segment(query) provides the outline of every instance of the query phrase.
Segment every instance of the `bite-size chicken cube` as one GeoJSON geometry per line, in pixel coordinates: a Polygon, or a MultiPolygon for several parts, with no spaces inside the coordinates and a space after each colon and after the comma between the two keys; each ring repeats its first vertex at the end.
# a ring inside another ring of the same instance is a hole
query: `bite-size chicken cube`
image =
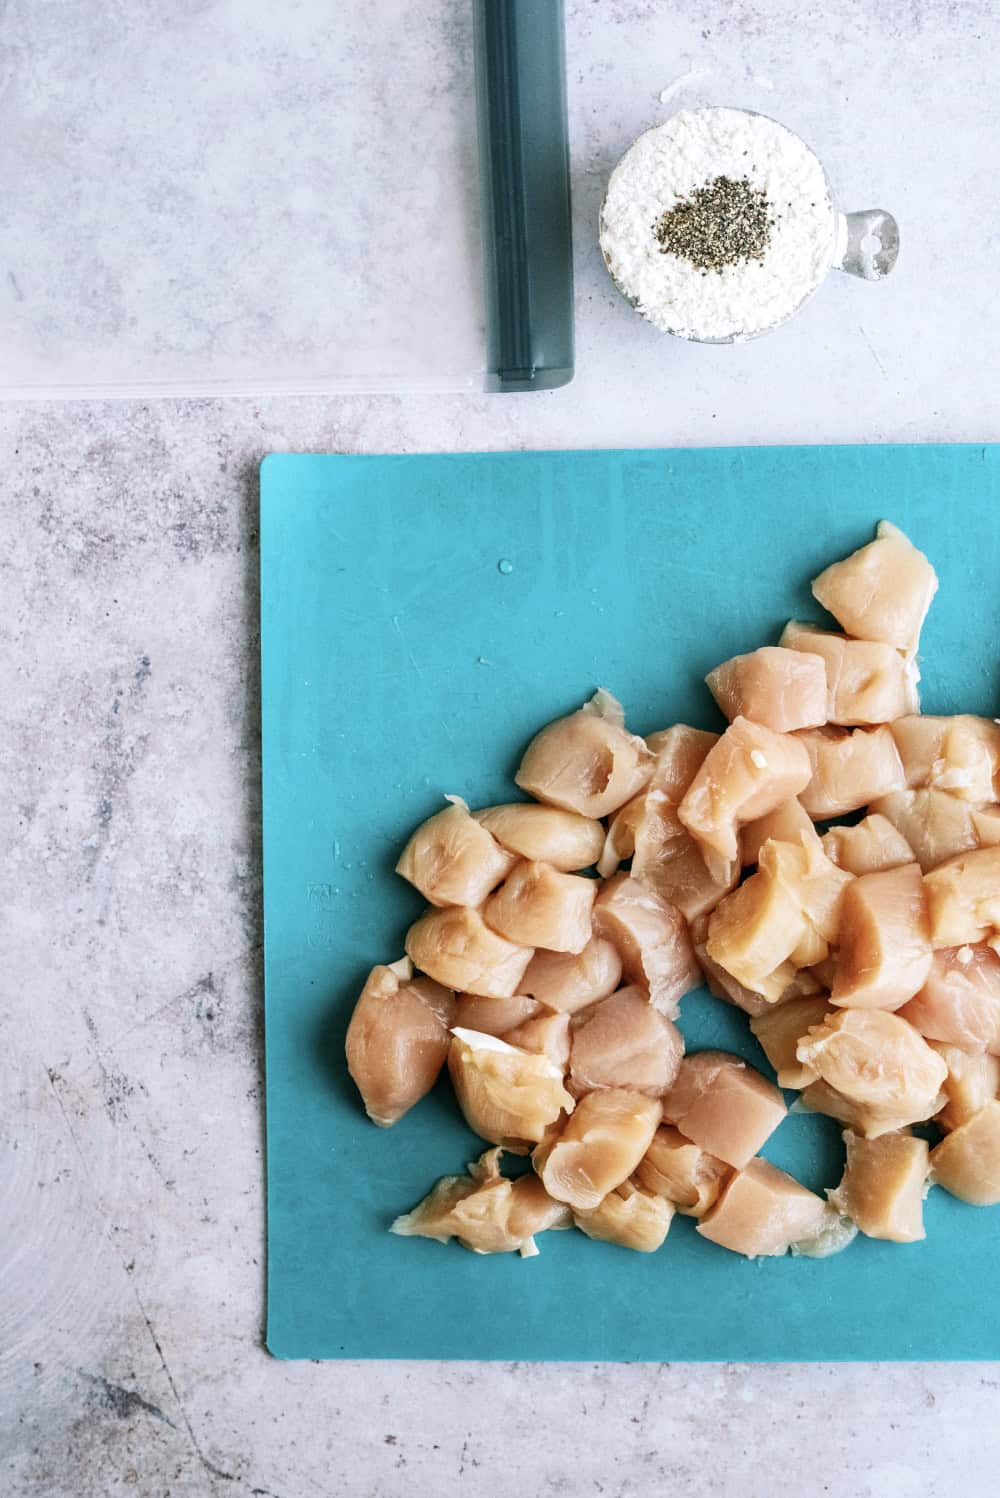
{"type": "Polygon", "coordinates": [[[1000,1202],[1000,1102],[993,1100],[971,1118],[948,1134],[930,1153],[932,1180],[960,1199],[973,1205],[994,1205],[1000,1202]]]}
{"type": "Polygon", "coordinates": [[[594,906],[593,923],[595,932],[613,942],[621,956],[625,972],[632,982],[644,987],[655,1007],[670,1018],[676,1016],[680,999],[702,982],[684,917],[653,887],[627,873],[619,873],[605,884],[594,906]]]}
{"type": "Polygon", "coordinates": [[[604,829],[598,820],[555,807],[526,803],[510,803],[486,808],[473,813],[474,819],[489,832],[501,847],[523,859],[544,862],[563,872],[573,872],[589,868],[598,861],[604,842],[604,829]]]}
{"type": "Polygon", "coordinates": [[[801,1089],[816,1080],[816,1074],[797,1058],[797,1046],[812,1026],[820,1025],[831,1012],[830,998],[824,994],[795,999],[769,1008],[766,1012],[750,1019],[750,1028],[776,1073],[778,1085],[782,1088],[801,1089]]]}
{"type": "Polygon", "coordinates": [[[535,952],[523,976],[521,987],[550,1009],[572,1013],[606,997],[617,989],[623,972],[622,960],[614,943],[601,936],[593,936],[580,953],[574,954],[540,950],[535,952]]]}
{"type": "Polygon", "coordinates": [[[597,881],[583,876],[558,871],[544,862],[522,861],[517,863],[502,885],[486,901],[482,909],[483,919],[491,929],[520,946],[580,954],[592,937],[591,914],[598,888],[597,881]]]}
{"type": "Polygon", "coordinates": [[[652,773],[654,757],[643,740],[625,730],[622,706],[602,689],[581,709],[544,727],[528,745],[515,778],[517,785],[540,801],[594,819],[609,816],[642,790],[652,773]]]}
{"type": "Polygon", "coordinates": [[[541,1140],[563,1110],[571,1113],[576,1103],[563,1084],[563,1069],[543,1054],[521,1050],[501,1038],[455,1028],[448,1056],[449,1071],[459,1105],[470,1128],[478,1135],[515,1153],[527,1153],[530,1147],[541,1140]]]}
{"type": "Polygon", "coordinates": [[[667,1236],[675,1211],[673,1204],[663,1197],[645,1190],[640,1184],[626,1181],[609,1193],[595,1208],[588,1210],[576,1209],[573,1214],[575,1225],[589,1237],[648,1254],[661,1247],[667,1236]]]}
{"type": "Polygon", "coordinates": [[[464,801],[456,797],[448,797],[452,804],[420,825],[411,836],[396,865],[396,871],[416,887],[430,904],[437,906],[478,906],[505,877],[516,861],[470,813],[464,801]]]}
{"type": "Polygon", "coordinates": [[[802,791],[809,782],[811,767],[807,749],[799,736],[778,734],[745,718],[737,716],[705,758],[678,807],[678,817],[703,850],[710,871],[718,878],[725,878],[731,864],[739,858],[738,831],[743,824],[759,818],[802,791]]]}
{"type": "Polygon", "coordinates": [[[926,788],[893,792],[873,803],[873,808],[887,819],[912,846],[915,859],[926,873],[957,854],[1000,842],[1000,819],[949,792],[926,788]]]}
{"type": "Polygon", "coordinates": [[[837,1007],[896,1010],[917,994],[925,984],[933,961],[924,881],[918,865],[913,863],[852,879],[844,892],[841,914],[840,944],[830,1002],[837,1007]]]}
{"type": "Polygon", "coordinates": [[[827,672],[822,656],[807,654],[801,649],[764,646],[748,654],[739,655],[719,665],[705,677],[706,683],[725,717],[732,722],[739,715],[779,734],[821,725],[827,721],[827,672]]]}
{"type": "Polygon", "coordinates": [[[921,991],[898,1012],[927,1038],[955,1045],[970,1050],[984,1050],[1000,1055],[1000,955],[984,944],[940,949],[935,952],[928,977],[921,991]]]}
{"type": "Polygon", "coordinates": [[[911,789],[932,788],[978,804],[1000,801],[1000,725],[990,719],[967,714],[940,716],[914,714],[900,717],[891,726],[904,769],[906,786],[911,789]]]}
{"type": "Polygon", "coordinates": [[[948,1069],[943,1088],[947,1101],[935,1120],[944,1131],[951,1131],[965,1123],[1000,1094],[1000,1057],[984,1051],[968,1051],[954,1045],[932,1040],[928,1044],[941,1056],[948,1069]]]}
{"type": "Polygon", "coordinates": [[[709,751],[718,741],[720,735],[715,732],[697,729],[682,723],[648,735],[645,742],[656,758],[655,775],[657,785],[671,804],[679,804],[709,751]]]}
{"type": "MultiPolygon", "coordinates": [[[[879,1125],[890,1122],[897,1128],[928,1118],[939,1109],[947,1067],[914,1027],[894,1014],[880,1009],[841,1009],[827,1017],[819,1026],[812,1026],[797,1046],[797,1059],[839,1095],[860,1108],[861,1116],[842,1120],[870,1138],[886,1130],[879,1125]]],[[[815,1107],[815,1083],[803,1092],[803,1100],[809,1108],[815,1107]]],[[[831,1111],[834,1117],[840,1116],[827,1107],[819,1107],[817,1111],[831,1111]]]]}
{"type": "Polygon", "coordinates": [[[517,1025],[503,1037],[509,1045],[545,1056],[565,1075],[569,1063],[571,1038],[570,1033],[570,1015],[563,1013],[543,1012],[517,1025]]]}
{"type": "Polygon", "coordinates": [[[720,902],[709,918],[705,946],[707,956],[746,989],[770,1003],[777,1003],[795,978],[796,965],[789,959],[807,934],[807,924],[796,894],[766,870],[760,870],[720,902]]]}
{"type": "Polygon", "coordinates": [[[895,525],[883,520],[876,527],[876,539],[823,571],[812,581],[812,593],[849,635],[866,640],[881,641],[910,656],[916,652],[922,625],[939,583],[930,562],[895,525]]]}
{"type": "Polygon", "coordinates": [[[673,1125],[663,1124],[656,1132],[646,1153],[636,1169],[635,1178],[644,1188],[669,1200],[683,1216],[701,1217],[716,1201],[722,1186],[731,1173],[731,1167],[687,1138],[673,1125]]]}
{"type": "Polygon", "coordinates": [[[834,864],[850,873],[859,876],[893,868],[919,860],[904,836],[886,816],[876,813],[867,816],[852,826],[831,827],[822,837],[823,849],[834,864]]]}
{"type": "Polygon", "coordinates": [[[804,839],[819,842],[819,836],[810,817],[798,798],[792,798],[780,804],[772,811],[744,825],[740,831],[740,863],[745,867],[757,864],[761,848],[768,841],[773,839],[784,842],[799,843],[804,839]]]}
{"type": "Polygon", "coordinates": [[[391,1126],[431,1090],[447,1058],[456,1006],[454,994],[428,977],[414,977],[411,963],[406,958],[397,963],[373,967],[355,1007],[346,1036],[347,1067],[360,1092],[368,1116],[381,1127],[391,1126]]]}
{"type": "Polygon", "coordinates": [[[1000,932],[1000,846],[992,846],[956,856],[935,868],[923,878],[929,906],[932,945],[936,948],[970,945],[985,941],[994,944],[1000,932]]]}
{"type": "Polygon", "coordinates": [[[729,1165],[743,1169],[787,1114],[781,1091],[738,1056],[710,1049],[683,1057],[675,1081],[663,1104],[663,1116],[686,1137],[729,1165]]]}
{"type": "Polygon", "coordinates": [[[791,1176],[763,1159],[749,1160],[725,1185],[717,1202],[698,1222],[696,1230],[703,1237],[732,1251],[751,1257],[783,1255],[793,1248],[806,1253],[822,1253],[821,1244],[826,1241],[828,1253],[846,1245],[850,1234],[833,1234],[839,1218],[828,1203],[804,1187],[791,1176]]]}
{"type": "Polygon", "coordinates": [[[821,658],[824,664],[827,692],[824,721],[840,726],[862,726],[888,723],[902,715],[919,711],[916,665],[889,645],[867,640],[855,640],[796,621],[790,621],[781,637],[781,645],[796,652],[807,652],[809,659],[821,658]]]}
{"type": "Polygon", "coordinates": [[[404,943],[406,952],[416,968],[455,991],[498,997],[511,997],[516,993],[532,955],[532,949],[511,942],[489,928],[478,910],[464,907],[433,909],[409,927],[404,943]]]}
{"type": "Polygon", "coordinates": [[[533,1163],[548,1193],[556,1200],[565,1202],[576,1211],[590,1211],[631,1176],[648,1149],[662,1116],[661,1101],[630,1090],[609,1089],[592,1092],[583,1097],[561,1131],[546,1138],[533,1153],[533,1163]]]}
{"type": "Polygon", "coordinates": [[[846,1151],[845,1171],[839,1186],[828,1194],[830,1202],[868,1237],[902,1243],[920,1241],[926,1237],[923,1221],[923,1201],[926,1194],[929,1165],[929,1145],[906,1131],[886,1133],[875,1139],[865,1139],[846,1129],[844,1136],[846,1151]]]}
{"type": "Polygon", "coordinates": [[[523,1257],[533,1257],[537,1252],[535,1236],[543,1231],[572,1227],[572,1216],[567,1206],[550,1198],[538,1178],[529,1174],[510,1181],[500,1173],[501,1149],[492,1149],[470,1165],[468,1175],[442,1177],[427,1196],[409,1212],[396,1218],[389,1231],[400,1236],[424,1236],[444,1243],[455,1237],[463,1246],[480,1254],[519,1251],[523,1257]]]}
{"type": "Polygon", "coordinates": [[[804,731],[795,737],[806,750],[810,760],[811,774],[809,782],[799,794],[802,804],[813,819],[822,820],[859,810],[904,785],[903,769],[890,727],[846,729],[829,727],[804,731]]]}
{"type": "Polygon", "coordinates": [[[599,1088],[624,1088],[662,1098],[675,1080],[684,1050],[683,1039],[677,1027],[652,1006],[644,990],[632,986],[620,990],[577,1016],[572,1033],[570,1059],[571,1089],[580,1094],[599,1088]]]}

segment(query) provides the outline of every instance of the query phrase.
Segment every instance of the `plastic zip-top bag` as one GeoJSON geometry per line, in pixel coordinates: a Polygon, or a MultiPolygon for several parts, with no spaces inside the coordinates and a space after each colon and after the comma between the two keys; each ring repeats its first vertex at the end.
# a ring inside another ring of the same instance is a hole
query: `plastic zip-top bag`
{"type": "MultiPolygon", "coordinates": [[[[165,6],[77,7],[70,27],[59,7],[11,0],[0,20],[0,178],[5,188],[0,243],[0,393],[8,395],[219,393],[294,390],[339,391],[483,388],[488,365],[476,121],[473,6],[451,0],[371,5],[365,0],[291,0],[281,6],[187,0],[165,6]]],[[[485,0],[501,19],[526,10],[561,19],[561,6],[485,0]]],[[[517,121],[506,121],[505,139],[517,138],[517,121]]],[[[525,181],[509,162],[505,182],[525,181]]]]}

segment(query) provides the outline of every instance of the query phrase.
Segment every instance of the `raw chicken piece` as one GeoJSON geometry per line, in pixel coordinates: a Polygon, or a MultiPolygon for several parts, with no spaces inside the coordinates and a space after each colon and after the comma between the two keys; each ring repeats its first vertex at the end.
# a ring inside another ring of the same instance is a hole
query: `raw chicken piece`
{"type": "Polygon", "coordinates": [[[543,1006],[536,1000],[521,993],[510,997],[493,997],[470,994],[459,995],[453,1023],[458,1027],[499,1037],[504,1036],[511,1030],[543,1012],[543,1006]]]}
{"type": "Polygon", "coordinates": [[[927,1038],[953,1044],[971,1051],[983,1049],[1000,1056],[1000,956],[986,945],[939,949],[935,952],[930,972],[921,991],[899,1013],[927,1038]]]}
{"type": "Polygon", "coordinates": [[[355,1007],[346,1035],[347,1067],[360,1092],[369,1117],[380,1126],[391,1126],[432,1089],[447,1057],[455,1008],[455,995],[427,977],[414,978],[411,962],[404,958],[398,963],[373,967],[355,1007]]]}
{"type": "MultiPolygon", "coordinates": [[[[837,962],[836,952],[831,952],[828,957],[808,970],[810,976],[814,979],[816,987],[814,991],[824,991],[829,992],[832,988],[835,977],[837,962]]],[[[801,979],[802,972],[798,975],[801,979]]]]}
{"type": "Polygon", "coordinates": [[[824,850],[833,863],[857,876],[894,868],[914,861],[914,851],[903,835],[885,815],[871,814],[853,826],[840,826],[829,829],[821,838],[824,850]]]}
{"type": "Polygon", "coordinates": [[[930,1157],[932,1180],[960,1199],[974,1205],[994,1205],[1000,1202],[1000,1102],[994,1101],[989,1103],[969,1120],[948,1134],[932,1151],[930,1157]]]}
{"type": "Polygon", "coordinates": [[[532,955],[532,948],[514,944],[488,928],[478,910],[459,906],[429,911],[412,925],[406,935],[405,948],[415,967],[456,991],[509,998],[516,993],[532,955]]]}
{"type": "Polygon", "coordinates": [[[829,998],[824,995],[796,999],[769,1009],[767,1013],[751,1019],[750,1027],[776,1073],[778,1085],[782,1088],[801,1089],[816,1080],[816,1074],[797,1059],[797,1045],[812,1026],[820,1025],[831,1012],[829,998]]]}
{"type": "Polygon", "coordinates": [[[916,859],[925,873],[957,854],[979,848],[982,844],[981,830],[986,830],[986,844],[997,840],[992,834],[989,818],[980,818],[976,806],[948,792],[927,788],[897,791],[874,802],[874,809],[888,819],[911,846],[916,859]]]}
{"type": "Polygon", "coordinates": [[[929,1164],[929,1148],[926,1142],[906,1132],[891,1132],[874,1139],[865,1139],[846,1129],[843,1135],[847,1154],[845,1172],[839,1186],[827,1195],[835,1209],[852,1220],[865,1236],[900,1243],[924,1240],[923,1207],[929,1164]]]}
{"type": "Polygon", "coordinates": [[[524,1258],[537,1254],[534,1235],[545,1230],[572,1227],[572,1216],[566,1205],[552,1201],[535,1175],[526,1175],[512,1181],[499,1174],[500,1149],[492,1149],[471,1165],[467,1176],[444,1176],[415,1208],[395,1219],[389,1231],[402,1236],[423,1236],[445,1243],[454,1237],[465,1247],[480,1253],[519,1251],[524,1258]]]}
{"type": "Polygon", "coordinates": [[[590,1238],[604,1241],[641,1252],[654,1252],[664,1242],[674,1215],[674,1206],[662,1196],[651,1193],[627,1180],[605,1197],[596,1208],[588,1211],[578,1210],[573,1213],[575,1225],[590,1238]]]}
{"type": "Polygon", "coordinates": [[[518,945],[579,954],[591,939],[591,913],[598,887],[597,881],[582,876],[560,872],[541,862],[523,861],[518,863],[501,886],[483,905],[483,918],[490,928],[518,945]]]}
{"type": "Polygon", "coordinates": [[[684,1215],[700,1218],[714,1203],[732,1168],[686,1138],[672,1125],[666,1124],[657,1129],[649,1148],[636,1169],[635,1178],[646,1190],[666,1198],[684,1215]]]}
{"type": "Polygon", "coordinates": [[[760,994],[745,987],[709,956],[705,942],[707,931],[704,940],[695,943],[695,954],[704,975],[705,985],[712,995],[743,1010],[746,1014],[755,1015],[765,1013],[773,1007],[772,1002],[760,994]]]}
{"type": "Polygon", "coordinates": [[[677,907],[688,921],[711,909],[737,881],[738,865],[719,864],[714,873],[709,872],[699,846],[678,818],[677,806],[708,750],[719,736],[681,726],[652,736],[650,742],[659,741],[662,745],[652,777],[644,793],[623,807],[610,826],[597,871],[605,878],[612,876],[622,860],[632,857],[632,874],[655,885],[664,898],[677,907]]]}
{"type": "Polygon", "coordinates": [[[708,957],[751,993],[759,994],[770,1003],[778,1002],[794,978],[796,969],[789,958],[807,934],[807,924],[797,897],[765,869],[749,878],[717,906],[710,916],[705,947],[708,957]]]}
{"type": "Polygon", "coordinates": [[[1000,726],[992,720],[972,715],[934,716],[918,715],[900,717],[891,727],[903,765],[907,786],[912,789],[929,788],[946,791],[962,799],[982,803],[1000,800],[1000,726]]]}
{"type": "Polygon", "coordinates": [[[570,1016],[564,1013],[544,1013],[523,1022],[505,1035],[507,1043],[518,1048],[546,1056],[564,1075],[568,1067],[570,1052],[570,1016]]]}
{"type": "Polygon", "coordinates": [[[515,778],[517,785],[539,800],[592,819],[610,815],[641,791],[652,773],[654,758],[643,740],[625,730],[623,711],[615,699],[601,689],[585,707],[544,727],[529,744],[515,778]]]}
{"type": "Polygon", "coordinates": [[[791,620],[781,636],[781,645],[797,652],[809,652],[809,660],[818,656],[823,660],[827,687],[824,721],[842,726],[861,726],[887,723],[904,714],[919,711],[916,662],[906,660],[890,645],[866,640],[850,640],[846,636],[791,620]]]}
{"type": "Polygon", "coordinates": [[[718,861],[714,873],[708,868],[699,846],[679,820],[676,807],[665,801],[657,789],[651,787],[643,798],[643,814],[635,829],[632,868],[632,875],[651,885],[690,921],[710,911],[737,882],[740,867],[735,859],[729,866],[718,861]]]}
{"type": "Polygon", "coordinates": [[[943,1089],[947,1099],[946,1105],[936,1117],[936,1121],[944,1131],[951,1131],[965,1123],[1000,1094],[1000,1058],[983,1051],[968,1051],[954,1045],[932,1040],[928,1043],[943,1059],[948,1069],[943,1089]]]}
{"type": "MultiPolygon", "coordinates": [[[[842,921],[842,908],[847,889],[854,883],[854,877],[836,866],[827,856],[820,842],[814,837],[803,836],[798,842],[786,842],[774,839],[764,843],[759,855],[759,868],[793,896],[807,923],[824,944],[835,944],[839,938],[842,921]]],[[[792,953],[797,966],[809,966],[827,956],[824,949],[811,962],[792,953]]]]}
{"type": "Polygon", "coordinates": [[[919,866],[913,863],[853,879],[844,892],[841,919],[840,947],[831,998],[833,1005],[847,1008],[898,1009],[922,989],[933,963],[926,899],[919,866]]]}
{"type": "Polygon", "coordinates": [[[661,1101],[629,1090],[611,1089],[591,1092],[581,1100],[559,1136],[535,1152],[532,1159],[547,1191],[557,1200],[566,1202],[576,1211],[592,1211],[605,1197],[630,1177],[647,1150],[661,1118],[661,1101]]]}
{"type": "Polygon", "coordinates": [[[522,988],[551,1009],[572,1013],[606,997],[617,988],[622,975],[622,962],[616,947],[604,937],[594,936],[578,954],[537,951],[530,962],[522,980],[522,988]]]}
{"type": "Polygon", "coordinates": [[[791,1248],[804,1245],[806,1249],[817,1240],[829,1234],[837,1216],[825,1201],[802,1186],[789,1175],[763,1159],[755,1158],[735,1174],[724,1188],[715,1206],[705,1214],[697,1225],[697,1233],[721,1246],[749,1257],[783,1255],[791,1248]]]}
{"type": "Polygon", "coordinates": [[[748,1163],[787,1114],[779,1089],[737,1056],[725,1052],[709,1050],[686,1056],[681,1062],[677,1078],[663,1105],[664,1118],[675,1125],[683,1135],[729,1165],[740,1169],[748,1163]]]}
{"type": "Polygon", "coordinates": [[[811,779],[800,795],[801,802],[812,819],[827,819],[857,810],[903,786],[903,769],[890,728],[884,727],[849,730],[830,727],[804,731],[796,737],[807,751],[811,766],[811,779]]]}
{"type": "Polygon", "coordinates": [[[994,940],[1000,928],[1000,845],[958,855],[942,864],[926,875],[924,881],[929,906],[932,944],[936,948],[956,946],[994,940]]]}
{"type": "Polygon", "coordinates": [[[718,742],[720,735],[714,732],[693,728],[685,724],[678,724],[668,729],[655,732],[647,737],[646,745],[656,757],[655,775],[658,786],[672,805],[679,804],[710,749],[718,742]]]}
{"type": "Polygon", "coordinates": [[[792,843],[800,843],[804,837],[808,841],[819,840],[811,819],[798,799],[792,798],[782,803],[771,812],[743,826],[740,833],[740,862],[745,867],[756,864],[762,847],[770,838],[792,843]]]}
{"type": "Polygon", "coordinates": [[[866,1138],[875,1139],[907,1127],[911,1124],[928,1120],[937,1113],[946,1101],[945,1094],[941,1092],[917,1109],[858,1102],[843,1095],[825,1081],[817,1080],[803,1089],[793,1111],[799,1108],[829,1116],[866,1138]]]}
{"type": "Polygon", "coordinates": [[[610,878],[616,871],[621,863],[634,855],[636,830],[645,815],[646,791],[625,804],[611,820],[597,864],[598,874],[603,878],[610,878]]]}
{"type": "Polygon", "coordinates": [[[684,1048],[682,1036],[675,1026],[652,1006],[643,989],[627,987],[599,1002],[577,1017],[572,1034],[570,1069],[573,1090],[580,1094],[599,1088],[624,1088],[660,1097],[668,1091],[677,1074],[684,1048]]]}
{"type": "Polygon", "coordinates": [[[597,861],[604,843],[604,829],[598,821],[567,810],[525,803],[512,803],[485,808],[473,814],[475,820],[488,830],[502,848],[525,859],[542,861],[561,871],[572,872],[588,868],[597,861]]]}
{"type": "Polygon", "coordinates": [[[595,932],[613,942],[621,955],[625,972],[631,981],[645,987],[654,1006],[668,1017],[675,1017],[682,996],[700,985],[701,977],[685,922],[679,912],[654,889],[629,874],[620,873],[606,883],[594,906],[593,921],[595,932]]]}
{"type": "MultiPolygon", "coordinates": [[[[863,1108],[866,1117],[844,1120],[871,1138],[875,1127],[892,1119],[895,1128],[927,1118],[937,1111],[939,1094],[947,1073],[946,1065],[914,1028],[894,1014],[878,1009],[842,1009],[808,1031],[797,1047],[797,1059],[842,1096],[863,1108]]],[[[815,1107],[811,1095],[815,1083],[802,1095],[807,1107],[815,1107]]],[[[888,1131],[878,1126],[879,1134],[888,1131]]]]}
{"type": "Polygon", "coordinates": [[[448,1056],[449,1071],[458,1102],[469,1126],[479,1136],[518,1154],[527,1153],[531,1145],[541,1140],[546,1129],[565,1110],[571,1113],[576,1103],[563,1087],[563,1072],[547,1056],[518,1049],[500,1038],[455,1028],[448,1056]]]}
{"type": "Polygon", "coordinates": [[[761,724],[778,734],[824,724],[827,720],[827,675],[823,657],[804,653],[801,649],[764,646],[751,653],[737,656],[721,664],[706,676],[705,681],[724,715],[731,721],[739,716],[761,724]]]}
{"type": "Polygon", "coordinates": [[[709,868],[715,877],[725,879],[730,864],[740,856],[737,834],[740,825],[761,817],[804,789],[810,778],[810,761],[803,742],[797,736],[777,734],[740,716],[736,718],[706,757],[679,805],[678,817],[702,848],[709,868]]]}
{"type": "Polygon", "coordinates": [[[916,652],[923,622],[939,583],[930,562],[897,527],[884,520],[878,523],[875,540],[841,561],[834,563],[813,580],[812,591],[817,601],[833,615],[849,635],[866,640],[879,640],[911,656],[916,652]]]}
{"type": "Polygon", "coordinates": [[[456,797],[448,797],[452,804],[420,825],[410,838],[396,865],[396,871],[416,887],[433,906],[478,906],[508,873],[516,861],[470,814],[465,802],[456,797]]]}

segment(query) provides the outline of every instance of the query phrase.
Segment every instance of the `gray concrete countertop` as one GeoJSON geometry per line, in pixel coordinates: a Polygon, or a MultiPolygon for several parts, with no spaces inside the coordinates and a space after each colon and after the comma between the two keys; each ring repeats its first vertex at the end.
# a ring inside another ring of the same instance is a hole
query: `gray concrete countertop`
{"type": "Polygon", "coordinates": [[[800,1498],[942,1498],[993,1493],[1000,1450],[997,1365],[580,1366],[278,1363],[263,1350],[263,1203],[256,546],[257,463],[268,450],[397,451],[816,441],[979,441],[1000,439],[995,390],[997,195],[991,191],[998,145],[991,71],[1000,25],[987,0],[824,6],[685,3],[672,8],[677,44],[659,70],[656,89],[675,87],[667,107],[632,73],[609,74],[604,40],[627,24],[634,53],[663,15],[642,0],[568,4],[579,306],[578,380],[564,391],[525,397],[399,396],[0,405],[0,717],[2,721],[0,1078],[0,1487],[17,1498],[100,1498],[119,1493],[277,1498],[401,1498],[415,1494],[553,1495],[768,1494],[791,1487],[800,1498]],[[760,108],[787,121],[819,149],[849,207],[889,206],[904,228],[900,267],[882,287],[834,277],[802,315],[769,339],[738,349],[691,348],[656,336],[614,294],[598,261],[591,225],[607,169],[639,127],[704,97],[760,108]]]}

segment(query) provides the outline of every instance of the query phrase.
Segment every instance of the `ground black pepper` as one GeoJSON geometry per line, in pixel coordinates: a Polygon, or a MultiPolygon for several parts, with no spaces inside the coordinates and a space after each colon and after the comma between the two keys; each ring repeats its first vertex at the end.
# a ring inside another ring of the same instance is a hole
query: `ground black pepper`
{"type": "Polygon", "coordinates": [[[746,176],[736,180],[719,175],[662,215],[651,227],[662,253],[670,253],[686,260],[704,273],[753,259],[762,260],[770,240],[771,206],[763,190],[753,187],[746,176]]]}

